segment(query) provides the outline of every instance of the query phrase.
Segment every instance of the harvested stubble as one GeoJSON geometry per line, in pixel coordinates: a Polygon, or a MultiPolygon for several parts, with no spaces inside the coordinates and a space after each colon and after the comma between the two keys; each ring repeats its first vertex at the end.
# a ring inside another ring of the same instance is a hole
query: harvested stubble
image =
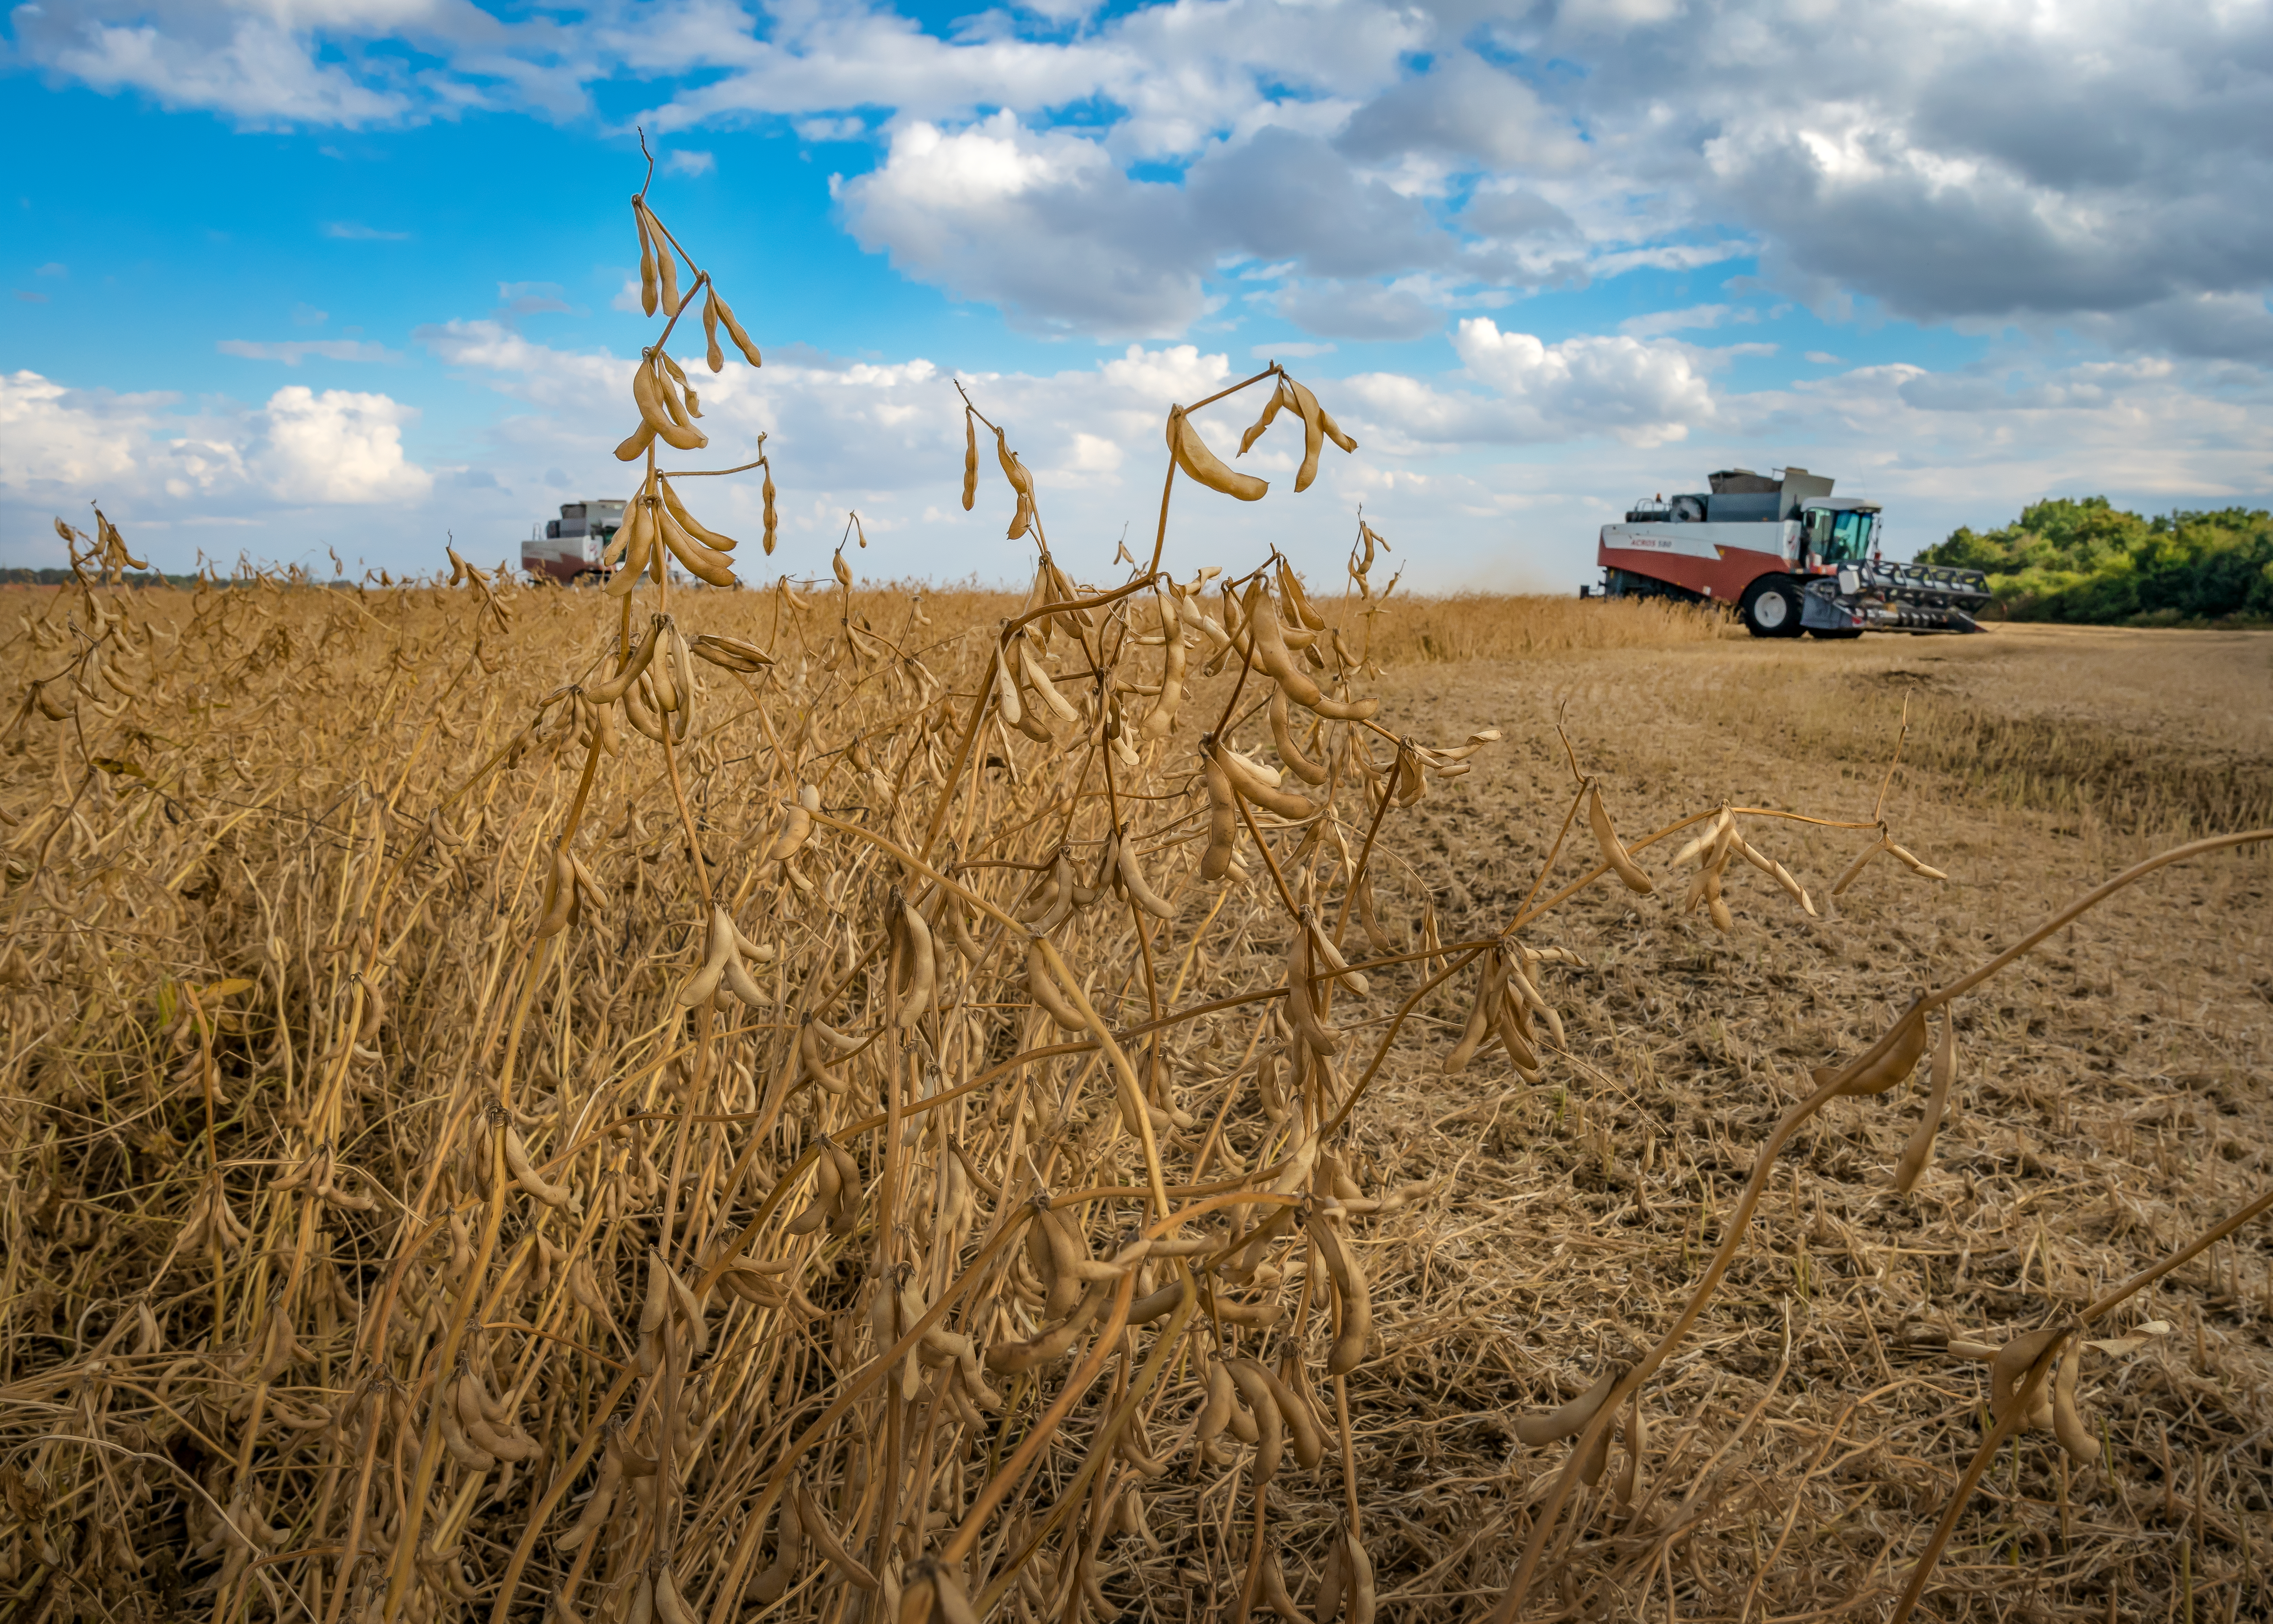
{"type": "MultiPolygon", "coordinates": [[[[2064,1185],[1983,1114],[2014,1109],[1993,993],[1934,1015],[1967,1023],[1954,1121],[1912,1199],[1878,1187],[1913,1128],[1899,1094],[1843,1100],[1923,1011],[1872,1035],[1805,1004],[1812,921],[1831,876],[1887,830],[1692,803],[1640,838],[1653,792],[1592,778],[1543,726],[1505,763],[1489,726],[1383,730],[1353,683],[1381,685],[1366,533],[1339,605],[1314,605],[1283,565],[1185,590],[1142,570],[1111,591],[1076,586],[1047,555],[1006,627],[986,599],[853,590],[725,592],[516,590],[459,565],[460,591],[121,593],[94,580],[124,545],[100,524],[87,583],[26,615],[18,658],[36,673],[5,757],[8,864],[4,1506],[9,1621],[196,1607],[215,1618],[600,1620],[1472,1616],[1498,1607],[1655,1618],[1787,1615],[1891,1594],[1969,1448],[1993,1351],[2019,1420],[2091,1291],[2256,1192],[2263,1161],[2215,1154],[2131,1189],[2064,1185]],[[1446,817],[1516,808],[1531,845],[1452,872],[1446,817]],[[1643,1354],[1685,1298],[1704,1315],[1659,1370],[1643,1354]],[[1799,1132],[1787,1162],[1759,1155],[1780,1115],[1799,1132]],[[1691,846],[1685,906],[1660,853],[1691,846]],[[1726,1289],[1696,1289],[1717,1240],[1726,1289]],[[1786,898],[1781,862],[1821,880],[1786,898]]],[[[2239,1333],[2194,1320],[2189,1375],[2142,1329],[2144,1376],[2088,1365],[2084,1394],[2117,1460],[2073,1475],[2031,1437],[1940,1577],[1940,1602],[2099,1607],[2112,1592],[2254,1605],[2254,1474],[2227,1435],[2239,1333]],[[2141,1425],[2157,1381],[2174,1397],[2170,1443],[2141,1425]]],[[[1888,855],[1862,872],[1844,906],[1867,910],[1928,893],[1888,855]]],[[[654,360],[639,392],[654,438],[692,437],[654,360]]],[[[2214,1248],[2205,1265],[2254,1322],[2262,1273],[2214,1248]]],[[[1307,389],[1263,373],[1311,443],[1335,436],[1307,389]]],[[[1017,530],[1041,534],[1038,496],[999,437],[1017,530]]],[[[1232,496],[1249,491],[1179,435],[1176,467],[1232,496]]],[[[2025,1081],[2020,1100],[2076,1109],[2089,1092],[2025,1081]]],[[[682,544],[649,500],[649,559],[682,544]]]]}

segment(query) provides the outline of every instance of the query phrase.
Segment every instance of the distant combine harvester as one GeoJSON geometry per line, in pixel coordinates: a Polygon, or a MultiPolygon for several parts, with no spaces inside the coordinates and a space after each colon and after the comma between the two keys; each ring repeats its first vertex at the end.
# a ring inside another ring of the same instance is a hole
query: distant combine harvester
{"type": "Polygon", "coordinates": [[[622,500],[589,500],[562,504],[559,519],[536,522],[522,545],[521,566],[532,576],[570,583],[586,577],[603,578],[607,572],[602,560],[606,548],[621,524],[625,505],[622,500]]]}
{"type": "Polygon", "coordinates": [[[1885,562],[1878,553],[1879,505],[1832,495],[1834,479],[1789,466],[1777,477],[1739,468],[1710,474],[1709,492],[1637,502],[1622,523],[1602,527],[1598,552],[1606,598],[1656,597],[1733,605],[1754,637],[1851,638],[1866,630],[1976,632],[1981,629],[1972,615],[1991,599],[1985,575],[1973,570],[1885,562]]]}

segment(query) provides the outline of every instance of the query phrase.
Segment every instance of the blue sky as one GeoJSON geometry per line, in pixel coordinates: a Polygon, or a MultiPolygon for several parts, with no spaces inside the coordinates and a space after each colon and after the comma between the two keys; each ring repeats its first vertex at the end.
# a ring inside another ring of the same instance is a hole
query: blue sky
{"type": "MultiPolygon", "coordinates": [[[[1803,463],[1886,502],[1894,551],[2006,518],[2038,495],[2102,492],[2143,508],[2268,499],[2273,230],[2260,206],[2273,138],[2273,25],[2264,9],[1895,4],[1834,14],[1804,1],[1579,0],[1542,6],[1228,0],[978,11],[671,0],[542,11],[435,0],[47,0],[11,12],[1,60],[18,124],[0,273],[0,563],[58,562],[50,520],[103,507],[159,562],[342,554],[398,570],[431,567],[446,533],[480,557],[501,557],[562,500],[623,493],[630,361],[654,331],[628,297],[640,124],[661,158],[650,201],[710,269],[768,356],[754,375],[737,361],[705,393],[716,452],[771,434],[788,568],[815,569],[855,507],[874,543],[871,573],[1014,578],[1031,554],[1003,538],[1000,489],[960,512],[958,374],[1035,469],[1056,549],[1101,568],[1121,531],[1152,523],[1165,409],[1280,358],[1363,442],[1298,498],[1279,434],[1248,459],[1279,485],[1261,505],[1194,504],[1174,544],[1194,561],[1272,543],[1322,565],[1346,547],[1360,502],[1423,584],[1570,589],[1591,572],[1593,530],[1637,493],[1697,486],[1709,468],[1803,463]]],[[[724,528],[754,519],[754,492],[716,496],[724,528]]],[[[1234,402],[1202,419],[1220,443],[1253,411],[1234,402]]]]}

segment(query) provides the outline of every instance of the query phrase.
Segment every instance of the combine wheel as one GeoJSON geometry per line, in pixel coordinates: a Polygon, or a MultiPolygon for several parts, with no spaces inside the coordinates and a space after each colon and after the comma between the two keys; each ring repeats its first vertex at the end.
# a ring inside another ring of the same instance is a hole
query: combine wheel
{"type": "Polygon", "coordinates": [[[1745,590],[1740,604],[1740,613],[1748,631],[1755,637],[1797,637],[1802,633],[1801,609],[1797,587],[1789,577],[1771,575],[1759,578],[1745,590]]]}

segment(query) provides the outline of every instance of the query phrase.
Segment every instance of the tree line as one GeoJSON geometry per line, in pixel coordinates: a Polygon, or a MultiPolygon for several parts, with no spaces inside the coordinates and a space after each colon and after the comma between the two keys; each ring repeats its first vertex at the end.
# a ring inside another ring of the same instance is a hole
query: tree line
{"type": "Polygon", "coordinates": [[[1992,592],[2010,619],[2090,623],[2172,624],[2222,620],[2273,620],[2273,514],[2239,507],[2144,517],[2097,497],[2053,499],[2032,504],[2012,524],[1980,533],[1963,526],[1919,555],[1919,562],[1981,570],[1989,575],[1992,592]]]}

